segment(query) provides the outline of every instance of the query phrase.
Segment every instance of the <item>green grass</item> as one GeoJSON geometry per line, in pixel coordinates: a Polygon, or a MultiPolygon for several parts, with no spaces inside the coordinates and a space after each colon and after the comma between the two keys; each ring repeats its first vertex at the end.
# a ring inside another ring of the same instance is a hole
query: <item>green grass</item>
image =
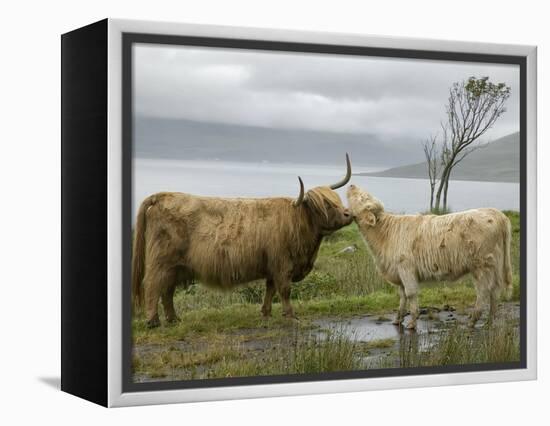
{"type": "Polygon", "coordinates": [[[519,331],[516,323],[508,321],[498,326],[485,328],[481,330],[474,330],[456,325],[450,330],[442,335],[435,345],[427,347],[426,337],[422,335],[406,335],[400,343],[399,367],[405,367],[472,364],[483,363],[498,363],[520,361],[519,344],[519,331]]]}
{"type": "Polygon", "coordinates": [[[395,345],[395,341],[393,339],[389,338],[384,338],[386,339],[381,339],[373,340],[368,342],[364,345],[367,350],[372,349],[384,349],[393,347],[395,345]]]}
{"type": "Polygon", "coordinates": [[[356,356],[360,345],[338,333],[330,333],[323,341],[318,338],[309,339],[301,335],[296,335],[292,339],[274,347],[275,349],[257,357],[252,357],[245,361],[227,360],[217,364],[211,373],[213,377],[234,377],[256,375],[291,374],[316,373],[352,370],[361,368],[360,358],[356,356]]]}
{"type": "MultiPolygon", "coordinates": [[[[154,379],[175,379],[297,373],[346,370],[360,368],[355,354],[375,349],[391,348],[390,342],[370,342],[371,346],[357,343],[336,334],[323,341],[309,337],[314,327],[313,320],[320,318],[341,318],[369,314],[391,319],[398,306],[398,295],[396,289],[382,280],[377,272],[372,258],[355,224],[334,233],[323,241],[313,271],[301,282],[292,285],[292,302],[299,321],[282,318],[279,300],[275,296],[272,317],[266,320],[259,314],[266,284],[257,281],[230,292],[219,292],[197,285],[177,290],[174,299],[176,310],[182,321],[174,325],[164,325],[154,330],[147,329],[142,314],[137,314],[133,321],[133,340],[140,350],[134,353],[134,371],[137,375],[154,379]],[[259,350],[257,346],[264,344],[271,349],[259,350]],[[350,246],[355,248],[350,251],[341,251],[350,246]]],[[[473,305],[476,295],[471,278],[467,276],[457,282],[422,283],[419,296],[419,305],[440,308],[449,305],[461,313],[473,305]]],[[[459,328],[435,353],[440,354],[429,359],[422,353],[399,354],[403,362],[418,365],[458,362],[470,362],[466,352],[456,350],[458,345],[468,341],[468,335],[459,328]],[[454,354],[456,359],[445,357],[444,353],[454,354]]],[[[476,351],[475,360],[495,360],[500,353],[503,359],[512,359],[518,346],[514,336],[499,329],[475,345],[486,347],[485,356],[476,351]],[[498,342],[506,342],[507,347],[499,347],[498,342]]],[[[505,212],[512,222],[513,238],[511,247],[514,276],[514,288],[512,300],[519,301],[519,247],[520,225],[518,212],[505,212]]]]}
{"type": "Polygon", "coordinates": [[[214,343],[205,352],[183,352],[172,348],[140,357],[134,357],[134,370],[136,374],[145,374],[152,379],[170,377],[180,379],[254,376],[263,375],[316,373],[354,370],[362,367],[361,358],[356,355],[362,351],[361,344],[347,338],[342,333],[329,333],[323,340],[318,337],[311,338],[301,333],[294,332],[280,339],[266,350],[250,351],[239,342],[229,341],[214,343]],[[197,368],[206,364],[209,365],[209,369],[197,368]]]}

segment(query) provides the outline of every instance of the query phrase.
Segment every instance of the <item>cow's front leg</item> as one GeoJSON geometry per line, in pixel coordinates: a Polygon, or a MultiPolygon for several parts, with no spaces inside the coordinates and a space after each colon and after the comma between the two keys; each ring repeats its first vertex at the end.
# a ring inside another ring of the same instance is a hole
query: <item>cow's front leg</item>
{"type": "Polygon", "coordinates": [[[417,294],[419,289],[415,288],[411,288],[407,296],[409,303],[410,308],[411,318],[410,322],[405,326],[409,329],[416,329],[418,316],[419,316],[418,299],[417,294]]]}
{"type": "Polygon", "coordinates": [[[279,294],[281,298],[282,303],[283,315],[288,318],[296,318],[294,311],[290,302],[291,288],[291,284],[289,279],[282,279],[275,282],[276,287],[279,294]]]}
{"type": "Polygon", "coordinates": [[[419,314],[417,295],[418,293],[418,283],[413,269],[409,268],[403,267],[399,269],[399,275],[401,279],[403,286],[406,298],[409,303],[411,318],[410,322],[407,324],[406,328],[411,329],[416,329],[417,321],[419,314]]]}
{"type": "Polygon", "coordinates": [[[398,288],[399,289],[400,301],[398,312],[396,316],[396,317],[392,323],[395,325],[401,325],[402,322],[406,313],[406,296],[404,288],[402,285],[399,285],[398,288]]]}
{"type": "Polygon", "coordinates": [[[274,282],[272,279],[268,278],[266,281],[266,289],[265,293],[264,300],[261,310],[263,317],[267,317],[271,316],[272,304],[272,300],[276,290],[274,282]]]}

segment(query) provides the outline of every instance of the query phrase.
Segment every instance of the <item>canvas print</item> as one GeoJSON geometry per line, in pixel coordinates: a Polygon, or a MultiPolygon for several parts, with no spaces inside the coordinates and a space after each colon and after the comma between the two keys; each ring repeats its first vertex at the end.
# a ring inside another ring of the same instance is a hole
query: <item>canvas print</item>
{"type": "Polygon", "coordinates": [[[324,377],[343,372],[399,374],[449,367],[503,368],[520,362],[521,321],[520,224],[522,216],[520,178],[520,66],[511,64],[148,43],[132,45],[132,166],[131,373],[133,383],[201,381],[258,377],[324,377]]]}

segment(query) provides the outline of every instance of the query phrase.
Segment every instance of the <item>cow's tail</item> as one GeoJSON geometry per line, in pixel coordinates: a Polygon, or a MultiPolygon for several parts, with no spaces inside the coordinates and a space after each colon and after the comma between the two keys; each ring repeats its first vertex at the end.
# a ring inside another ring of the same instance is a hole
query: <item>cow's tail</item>
{"type": "Polygon", "coordinates": [[[134,304],[134,308],[140,308],[143,304],[143,287],[142,283],[145,272],[145,242],[146,220],[146,213],[148,209],[154,202],[153,197],[150,197],[144,200],[139,209],[136,221],[134,232],[132,256],[132,296],[134,304]]]}
{"type": "Polygon", "coordinates": [[[506,218],[506,224],[504,233],[503,244],[504,251],[503,260],[503,269],[502,273],[503,283],[503,287],[505,298],[509,300],[512,296],[513,290],[513,279],[511,261],[511,237],[512,232],[510,219],[506,218]]]}

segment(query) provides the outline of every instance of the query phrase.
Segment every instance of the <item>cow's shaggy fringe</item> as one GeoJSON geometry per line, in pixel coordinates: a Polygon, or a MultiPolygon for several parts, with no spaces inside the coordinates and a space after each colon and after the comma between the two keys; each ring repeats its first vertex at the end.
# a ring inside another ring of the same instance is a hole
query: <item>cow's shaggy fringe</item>
{"type": "Polygon", "coordinates": [[[378,269],[386,280],[398,286],[401,298],[399,312],[395,322],[400,323],[405,313],[406,300],[411,304],[412,319],[409,326],[414,328],[418,310],[417,303],[418,282],[430,280],[456,280],[468,273],[472,273],[477,293],[477,301],[472,317],[473,324],[479,317],[483,306],[489,297],[491,318],[494,313],[496,301],[499,292],[505,292],[508,298],[512,291],[512,273],[510,256],[511,225],[508,218],[501,212],[495,209],[479,209],[439,216],[433,215],[396,215],[387,213],[379,200],[355,186],[351,185],[348,191],[348,198],[352,212],[363,236],[376,261],[378,269]]]}
{"type": "Polygon", "coordinates": [[[308,205],[310,209],[317,212],[322,215],[325,220],[329,220],[330,209],[336,209],[341,208],[342,204],[340,199],[337,193],[331,190],[327,187],[318,187],[312,189],[308,191],[306,199],[308,205]]]}

